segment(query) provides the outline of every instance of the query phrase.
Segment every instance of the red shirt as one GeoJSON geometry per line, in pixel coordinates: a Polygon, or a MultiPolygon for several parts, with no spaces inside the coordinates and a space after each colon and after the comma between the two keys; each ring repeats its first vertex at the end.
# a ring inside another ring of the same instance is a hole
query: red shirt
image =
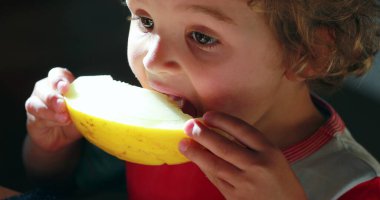
{"type": "Polygon", "coordinates": [[[339,198],[339,200],[380,200],[380,178],[378,177],[377,177],[373,179],[362,183],[358,185],[349,191],[339,198]]]}
{"type": "MultiPolygon", "coordinates": [[[[194,163],[189,163],[177,165],[146,166],[127,162],[126,166],[127,188],[129,200],[149,200],[153,199],[166,200],[220,200],[224,198],[214,185],[210,182],[201,170],[194,163]]],[[[288,148],[283,150],[284,155],[290,164],[307,157],[317,151],[330,141],[334,137],[336,133],[342,132],[346,127],[338,114],[334,111],[332,107],[318,99],[314,99],[316,103],[325,109],[329,114],[329,119],[315,134],[301,142],[288,148]]],[[[380,178],[376,177],[354,187],[338,199],[342,200],[380,200],[380,178]]]]}
{"type": "MultiPolygon", "coordinates": [[[[175,165],[149,166],[127,163],[127,191],[129,200],[149,200],[153,199],[166,200],[220,200],[225,199],[218,190],[212,184],[203,173],[199,169],[195,164],[191,163],[175,165]]],[[[353,188],[342,196],[339,200],[380,200],[380,178],[378,177],[360,184],[353,188]]]]}
{"type": "Polygon", "coordinates": [[[201,170],[194,163],[189,163],[178,165],[172,165],[150,166],[135,164],[131,163],[127,163],[126,171],[128,200],[150,200],[154,199],[163,200],[214,200],[225,199],[221,194],[207,178],[201,170]]]}

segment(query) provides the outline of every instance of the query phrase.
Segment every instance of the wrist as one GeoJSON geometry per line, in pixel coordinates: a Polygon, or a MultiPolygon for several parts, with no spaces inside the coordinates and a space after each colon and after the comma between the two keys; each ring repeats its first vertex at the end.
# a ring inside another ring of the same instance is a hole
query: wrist
{"type": "Polygon", "coordinates": [[[81,149],[81,140],[72,143],[58,150],[54,151],[47,151],[43,148],[33,142],[29,136],[27,136],[24,142],[23,155],[23,159],[24,165],[28,175],[34,180],[36,180],[39,182],[50,182],[54,180],[66,179],[68,177],[72,174],[79,160],[81,149]]]}

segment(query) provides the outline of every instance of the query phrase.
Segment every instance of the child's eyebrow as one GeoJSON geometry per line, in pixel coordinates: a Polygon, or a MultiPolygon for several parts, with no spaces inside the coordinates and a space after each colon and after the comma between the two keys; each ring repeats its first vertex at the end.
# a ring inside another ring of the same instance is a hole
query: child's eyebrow
{"type": "Polygon", "coordinates": [[[182,7],[181,8],[181,9],[186,10],[190,10],[212,16],[212,17],[217,19],[217,20],[225,22],[231,24],[236,25],[232,18],[229,17],[224,13],[218,9],[200,5],[186,5],[182,7]]]}

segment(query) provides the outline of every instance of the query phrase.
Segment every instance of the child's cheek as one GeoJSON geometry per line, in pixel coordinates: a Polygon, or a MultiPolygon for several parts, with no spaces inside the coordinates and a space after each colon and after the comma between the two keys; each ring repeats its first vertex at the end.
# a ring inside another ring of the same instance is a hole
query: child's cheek
{"type": "Polygon", "coordinates": [[[130,35],[128,42],[128,61],[130,66],[133,67],[137,67],[138,65],[142,65],[142,62],[144,57],[146,53],[144,42],[135,37],[131,37],[130,35]]]}

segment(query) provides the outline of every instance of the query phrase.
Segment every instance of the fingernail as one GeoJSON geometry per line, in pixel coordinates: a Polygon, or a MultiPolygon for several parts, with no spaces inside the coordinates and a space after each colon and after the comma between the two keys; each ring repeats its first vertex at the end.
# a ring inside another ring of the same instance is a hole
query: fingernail
{"type": "Polygon", "coordinates": [[[194,124],[192,130],[192,135],[195,136],[199,136],[201,132],[201,129],[199,125],[198,125],[196,121],[194,121],[194,124]]]}
{"type": "Polygon", "coordinates": [[[185,133],[189,136],[199,136],[201,132],[201,129],[197,123],[197,121],[195,120],[191,120],[186,123],[188,124],[185,124],[185,133]]]}
{"type": "Polygon", "coordinates": [[[182,139],[179,143],[179,148],[180,152],[185,152],[187,151],[189,146],[190,146],[190,142],[191,142],[189,138],[184,138],[186,139],[182,139]]]}
{"type": "Polygon", "coordinates": [[[57,84],[57,89],[59,92],[63,92],[62,91],[66,84],[64,81],[59,81],[57,84]]]}

